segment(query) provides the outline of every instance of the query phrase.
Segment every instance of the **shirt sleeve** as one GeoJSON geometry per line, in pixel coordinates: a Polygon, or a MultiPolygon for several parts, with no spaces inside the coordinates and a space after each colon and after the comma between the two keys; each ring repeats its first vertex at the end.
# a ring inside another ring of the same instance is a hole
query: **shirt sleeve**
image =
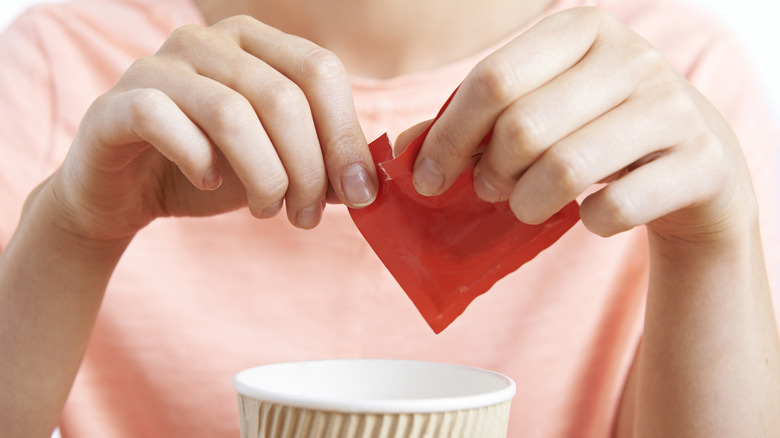
{"type": "Polygon", "coordinates": [[[52,96],[49,64],[38,32],[34,10],[27,10],[0,33],[0,97],[0,207],[0,250],[6,245],[17,225],[23,203],[30,191],[45,178],[50,170],[45,166],[52,130],[52,96]]]}

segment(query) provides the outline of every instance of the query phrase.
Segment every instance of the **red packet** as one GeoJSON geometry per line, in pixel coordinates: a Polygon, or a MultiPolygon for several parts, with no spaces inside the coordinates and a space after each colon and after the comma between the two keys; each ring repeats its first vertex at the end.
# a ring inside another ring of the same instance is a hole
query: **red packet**
{"type": "Polygon", "coordinates": [[[489,290],[495,282],[514,271],[551,245],[579,220],[577,202],[570,203],[544,223],[537,225],[527,225],[517,220],[506,202],[492,204],[480,200],[473,189],[473,162],[457,179],[450,189],[441,195],[429,197],[418,194],[412,182],[412,174],[415,160],[427,134],[428,129],[419,136],[396,158],[392,158],[392,148],[386,134],[369,144],[379,179],[379,193],[374,203],[362,209],[350,209],[351,217],[372,248],[403,289],[435,333],[439,333],[455,320],[475,298],[489,290]]]}

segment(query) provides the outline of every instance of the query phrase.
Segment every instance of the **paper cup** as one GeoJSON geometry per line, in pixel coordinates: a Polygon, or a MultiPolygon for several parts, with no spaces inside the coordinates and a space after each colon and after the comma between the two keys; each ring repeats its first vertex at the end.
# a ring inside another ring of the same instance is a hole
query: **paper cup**
{"type": "Polygon", "coordinates": [[[283,363],[256,367],[241,372],[232,380],[238,396],[242,438],[474,438],[505,438],[507,433],[510,402],[515,393],[515,384],[510,378],[487,370],[450,364],[414,361],[363,359],[345,359],[283,363]]]}

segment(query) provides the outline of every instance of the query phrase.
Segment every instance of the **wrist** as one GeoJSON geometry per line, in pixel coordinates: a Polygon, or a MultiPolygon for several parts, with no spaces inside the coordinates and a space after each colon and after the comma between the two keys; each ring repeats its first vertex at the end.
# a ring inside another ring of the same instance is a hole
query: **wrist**
{"type": "Polygon", "coordinates": [[[33,190],[25,202],[16,236],[31,235],[38,244],[50,251],[67,255],[95,263],[104,263],[115,264],[132,239],[133,235],[110,238],[102,238],[90,233],[83,223],[77,219],[78,214],[63,201],[54,185],[55,176],[53,175],[43,182],[33,190]]]}
{"type": "Polygon", "coordinates": [[[648,225],[649,242],[652,255],[674,260],[685,260],[691,257],[712,257],[719,253],[730,253],[736,255],[757,249],[761,250],[760,228],[757,202],[751,188],[740,195],[736,189],[734,195],[718,202],[712,202],[698,206],[690,207],[685,211],[677,212],[648,225]]]}

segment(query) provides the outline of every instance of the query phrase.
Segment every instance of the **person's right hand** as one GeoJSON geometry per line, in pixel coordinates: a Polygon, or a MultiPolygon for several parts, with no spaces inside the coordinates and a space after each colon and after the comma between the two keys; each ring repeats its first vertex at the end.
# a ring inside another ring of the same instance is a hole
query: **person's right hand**
{"type": "Polygon", "coordinates": [[[252,214],[260,219],[274,216],[285,204],[290,222],[301,228],[311,228],[319,224],[329,184],[340,201],[353,208],[370,204],[376,196],[376,175],[366,141],[356,117],[346,72],[336,56],[308,41],[284,33],[248,17],[232,17],[210,27],[188,26],[175,30],[156,54],[135,62],[110,91],[96,100],[87,112],[65,162],[49,181],[73,232],[91,239],[103,240],[130,237],[156,217],[213,215],[248,205],[252,214]]]}

